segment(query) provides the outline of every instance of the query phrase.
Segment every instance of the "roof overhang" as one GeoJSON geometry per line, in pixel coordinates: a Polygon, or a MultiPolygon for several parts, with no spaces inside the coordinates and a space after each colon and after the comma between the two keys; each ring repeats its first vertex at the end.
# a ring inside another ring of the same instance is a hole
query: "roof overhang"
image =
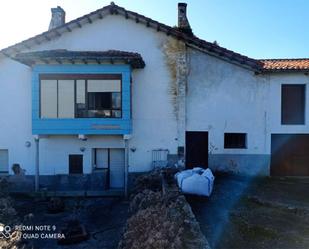
{"type": "Polygon", "coordinates": [[[58,50],[44,50],[46,51],[41,51],[22,53],[17,54],[12,58],[26,65],[31,66],[38,64],[129,64],[132,68],[136,69],[145,67],[145,63],[143,59],[140,54],[131,52],[121,51],[116,50],[100,51],[80,51],[58,50]]]}

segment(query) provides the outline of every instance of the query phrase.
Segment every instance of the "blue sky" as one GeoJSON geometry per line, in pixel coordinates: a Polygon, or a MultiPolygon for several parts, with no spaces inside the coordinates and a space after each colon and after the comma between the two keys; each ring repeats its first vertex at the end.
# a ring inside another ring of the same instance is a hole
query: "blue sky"
{"type": "MultiPolygon", "coordinates": [[[[282,58],[309,57],[309,14],[309,1],[305,0],[187,0],[188,6],[188,14],[192,29],[197,36],[211,42],[215,40],[222,46],[253,58],[282,58]]],[[[47,30],[50,19],[50,8],[59,5],[65,9],[68,21],[107,5],[111,1],[101,0],[29,0],[25,1],[15,0],[0,1],[0,47],[3,48],[47,30]]],[[[118,0],[114,2],[130,10],[135,11],[172,26],[177,24],[177,5],[179,1],[173,0],[118,0]]]]}

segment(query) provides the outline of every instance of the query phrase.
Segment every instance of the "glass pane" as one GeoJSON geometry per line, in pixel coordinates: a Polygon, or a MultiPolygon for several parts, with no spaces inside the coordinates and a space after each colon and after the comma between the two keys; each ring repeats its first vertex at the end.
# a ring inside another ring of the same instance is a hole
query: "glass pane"
{"type": "Polygon", "coordinates": [[[57,80],[41,80],[40,85],[40,106],[41,118],[57,118],[57,80]]]}
{"type": "Polygon", "coordinates": [[[91,110],[98,110],[111,109],[111,98],[112,94],[108,92],[90,92],[92,93],[88,93],[88,109],[91,110]]]}
{"type": "Polygon", "coordinates": [[[58,118],[74,118],[75,114],[74,94],[74,80],[59,80],[58,83],[58,118]]]}
{"type": "Polygon", "coordinates": [[[115,109],[120,109],[121,107],[121,93],[119,92],[116,92],[112,93],[112,108],[115,109]]]}
{"type": "Polygon", "coordinates": [[[120,92],[121,88],[121,81],[119,80],[88,80],[88,92],[120,92]]]}
{"type": "Polygon", "coordinates": [[[8,172],[8,150],[4,149],[0,149],[0,173],[3,173],[8,172]]]}
{"type": "Polygon", "coordinates": [[[85,80],[77,80],[76,83],[76,103],[81,104],[85,104],[85,80]]]}
{"type": "Polygon", "coordinates": [[[76,117],[79,118],[83,117],[87,117],[86,108],[86,99],[85,84],[85,80],[76,80],[76,117]]]}
{"type": "Polygon", "coordinates": [[[108,168],[108,149],[97,149],[95,150],[96,154],[96,161],[95,168],[108,168]]]}
{"type": "Polygon", "coordinates": [[[119,118],[121,117],[121,111],[119,110],[113,110],[112,113],[112,117],[119,118]]]}

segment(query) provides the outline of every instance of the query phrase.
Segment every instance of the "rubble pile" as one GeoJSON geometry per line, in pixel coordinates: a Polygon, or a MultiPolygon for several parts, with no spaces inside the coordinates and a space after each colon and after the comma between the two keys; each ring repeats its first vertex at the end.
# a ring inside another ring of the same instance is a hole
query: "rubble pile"
{"type": "Polygon", "coordinates": [[[137,180],[137,185],[141,190],[133,195],[130,205],[130,211],[132,215],[128,220],[123,237],[118,246],[119,249],[149,249],[153,248],[160,249],[170,249],[193,248],[191,249],[209,248],[208,243],[201,231],[198,222],[196,221],[191,209],[184,196],[174,189],[162,191],[162,181],[162,175],[167,175],[157,170],[143,176],[137,180]]]}
{"type": "Polygon", "coordinates": [[[0,219],[1,223],[0,226],[2,231],[1,232],[2,237],[0,240],[0,249],[24,249],[27,247],[24,245],[22,245],[20,237],[22,232],[13,230],[14,226],[20,224],[20,222],[15,209],[13,206],[13,201],[8,195],[8,181],[4,178],[0,178],[0,219]],[[9,230],[6,229],[9,227],[9,230]]]}

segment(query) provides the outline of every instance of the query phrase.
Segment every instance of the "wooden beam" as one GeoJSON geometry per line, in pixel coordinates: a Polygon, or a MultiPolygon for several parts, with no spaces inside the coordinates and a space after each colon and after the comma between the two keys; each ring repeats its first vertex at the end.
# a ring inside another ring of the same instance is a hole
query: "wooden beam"
{"type": "Polygon", "coordinates": [[[76,21],[77,26],[80,28],[82,27],[81,23],[78,21],[76,21]]]}
{"type": "MultiPolygon", "coordinates": [[[[33,60],[29,60],[28,61],[30,65],[31,66],[35,64],[35,61],[33,60]]],[[[25,61],[26,62],[27,62],[27,60],[25,61]]],[[[26,64],[27,64],[28,63],[26,63],[26,64]]]]}
{"type": "Polygon", "coordinates": [[[25,43],[27,42],[22,42],[22,44],[26,49],[30,49],[31,47],[30,46],[25,43]]]}
{"type": "Polygon", "coordinates": [[[41,43],[36,37],[34,40],[37,45],[40,45],[41,43]]]}
{"type": "Polygon", "coordinates": [[[92,23],[92,21],[90,17],[88,16],[87,15],[87,19],[90,24],[92,23]]]}
{"type": "Polygon", "coordinates": [[[43,37],[48,41],[52,40],[51,39],[51,38],[48,37],[48,36],[44,34],[43,37]]]}
{"type": "Polygon", "coordinates": [[[49,61],[45,59],[41,58],[39,59],[45,63],[45,64],[49,64],[49,61]]]}
{"type": "Polygon", "coordinates": [[[7,57],[12,59],[12,56],[9,54],[3,51],[2,53],[7,57]]]}
{"type": "Polygon", "coordinates": [[[61,35],[61,33],[59,31],[55,30],[53,31],[59,38],[61,35]]]}
{"type": "Polygon", "coordinates": [[[11,48],[17,53],[21,52],[19,51],[21,50],[17,49],[15,46],[11,48]]]}

